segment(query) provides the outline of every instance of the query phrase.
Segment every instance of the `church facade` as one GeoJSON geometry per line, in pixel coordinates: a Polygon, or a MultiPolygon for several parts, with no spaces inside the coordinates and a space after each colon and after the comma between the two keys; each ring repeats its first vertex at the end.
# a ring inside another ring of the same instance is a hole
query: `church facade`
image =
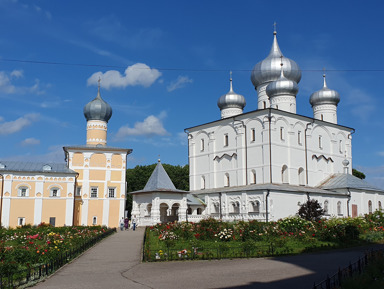
{"type": "Polygon", "coordinates": [[[338,92],[329,88],[323,74],[323,87],[308,98],[313,110],[313,118],[296,114],[296,98],[302,73],[296,62],[283,56],[278,44],[276,32],[274,32],[273,44],[268,56],[254,66],[251,76],[252,83],[257,93],[258,105],[257,109],[243,114],[246,103],[245,97],[234,92],[231,76],[229,92],[219,97],[218,104],[222,119],[187,128],[191,197],[188,203],[188,209],[176,211],[171,209],[179,206],[180,201],[158,191],[156,198],[142,199],[133,193],[134,209],[133,214],[145,225],[158,222],[148,211],[138,209],[149,206],[153,209],[168,208],[169,217],[177,212],[180,220],[198,221],[204,218],[212,217],[228,221],[243,220],[257,220],[264,221],[275,220],[296,214],[300,206],[309,199],[317,199],[322,206],[327,216],[354,217],[381,209],[384,201],[384,191],[374,187],[352,175],[352,136],[354,129],[337,123],[337,108],[340,98],[338,92]],[[147,212],[144,220],[143,211],[147,212]]]}
{"type": "Polygon", "coordinates": [[[85,145],[63,147],[66,163],[61,164],[0,161],[1,191],[1,200],[0,207],[1,225],[5,227],[14,227],[28,224],[37,225],[43,222],[57,226],[80,225],[102,225],[110,227],[118,227],[119,221],[124,216],[126,189],[126,157],[133,150],[122,148],[107,147],[107,124],[112,115],[112,108],[101,98],[99,86],[97,97],[84,107],[84,115],[87,121],[87,139],[85,145]]]}

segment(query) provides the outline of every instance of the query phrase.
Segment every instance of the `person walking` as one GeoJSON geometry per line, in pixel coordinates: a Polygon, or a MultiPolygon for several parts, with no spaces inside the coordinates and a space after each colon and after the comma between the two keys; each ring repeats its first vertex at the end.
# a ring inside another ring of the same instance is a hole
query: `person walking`
{"type": "Polygon", "coordinates": [[[120,230],[123,231],[124,227],[124,219],[123,217],[120,221],[120,230]]]}
{"type": "Polygon", "coordinates": [[[132,217],[132,221],[133,231],[135,231],[136,227],[136,221],[135,216],[133,219],[132,217]]]}
{"type": "Polygon", "coordinates": [[[128,230],[129,228],[129,220],[130,219],[126,218],[124,220],[124,226],[125,230],[128,230]]]}

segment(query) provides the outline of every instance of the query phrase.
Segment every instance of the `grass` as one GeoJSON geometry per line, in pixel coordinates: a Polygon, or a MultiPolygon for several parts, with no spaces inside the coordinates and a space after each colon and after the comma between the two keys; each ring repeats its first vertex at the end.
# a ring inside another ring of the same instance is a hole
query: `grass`
{"type": "Polygon", "coordinates": [[[365,288],[374,289],[380,289],[384,288],[384,260],[383,253],[382,253],[364,269],[363,273],[352,278],[345,280],[342,285],[341,289],[361,289],[365,288]]]}

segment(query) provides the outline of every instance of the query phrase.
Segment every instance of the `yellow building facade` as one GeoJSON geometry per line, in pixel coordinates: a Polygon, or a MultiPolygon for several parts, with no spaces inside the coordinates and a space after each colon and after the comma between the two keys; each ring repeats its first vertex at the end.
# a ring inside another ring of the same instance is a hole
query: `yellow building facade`
{"type": "Polygon", "coordinates": [[[126,179],[126,163],[127,155],[131,153],[131,149],[107,147],[107,124],[112,114],[112,108],[101,98],[99,86],[97,97],[84,107],[84,115],[87,121],[87,140],[86,145],[78,146],[68,146],[64,147],[66,163],[62,164],[0,161],[1,193],[0,211],[1,225],[5,227],[14,227],[27,224],[37,225],[43,222],[57,226],[80,225],[104,225],[110,227],[118,227],[119,222],[124,215],[125,209],[126,179]]]}

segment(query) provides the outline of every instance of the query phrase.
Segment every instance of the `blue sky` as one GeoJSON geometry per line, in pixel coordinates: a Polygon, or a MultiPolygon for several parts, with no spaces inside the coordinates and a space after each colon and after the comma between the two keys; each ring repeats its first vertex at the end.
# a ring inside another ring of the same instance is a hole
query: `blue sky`
{"type": "Polygon", "coordinates": [[[356,129],[353,139],[353,166],[366,174],[369,181],[384,188],[384,143],[382,110],[384,106],[383,86],[384,72],[384,58],[382,54],[384,39],[382,16],[384,2],[379,1],[171,1],[54,1],[0,0],[0,159],[64,162],[62,146],[85,144],[86,128],[83,107],[97,95],[97,78],[102,74],[101,95],[113,107],[113,114],[108,126],[108,145],[134,149],[129,158],[128,167],[155,163],[159,155],[164,163],[184,165],[188,163],[187,139],[183,129],[219,119],[221,115],[216,103],[219,97],[229,90],[229,70],[233,71],[234,91],[245,96],[247,103],[244,111],[251,111],[257,108],[257,96],[250,80],[250,73],[254,65],[268,55],[273,39],[273,22],[277,22],[278,42],[284,55],[296,61],[303,71],[297,98],[297,113],[309,116],[313,115],[309,100],[310,94],[322,87],[322,69],[327,68],[327,85],[340,93],[341,101],[338,107],[338,123],[356,129]]]}

